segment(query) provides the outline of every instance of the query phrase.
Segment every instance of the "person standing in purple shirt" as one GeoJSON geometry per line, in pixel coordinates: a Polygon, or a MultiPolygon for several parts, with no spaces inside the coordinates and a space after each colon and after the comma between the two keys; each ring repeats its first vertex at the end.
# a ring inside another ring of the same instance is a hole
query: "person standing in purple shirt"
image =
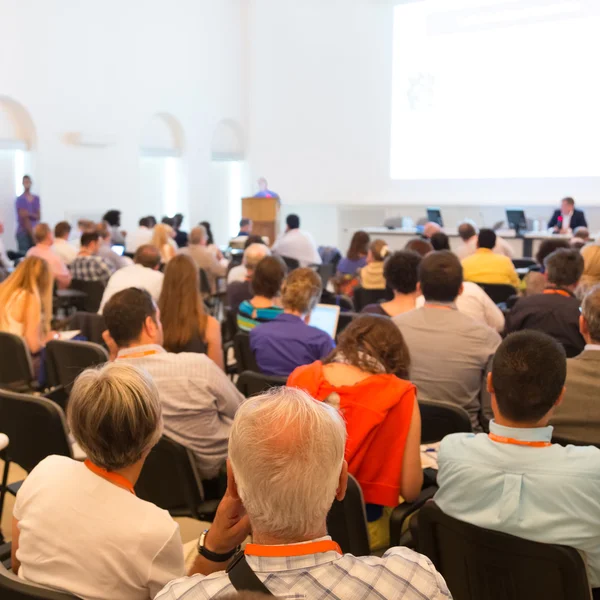
{"type": "Polygon", "coordinates": [[[282,304],[284,312],[271,321],[260,325],[250,332],[250,344],[260,371],[266,375],[283,376],[287,377],[295,368],[325,358],[335,347],[335,342],[327,333],[315,327],[308,325],[310,314],[318,302],[322,291],[321,279],[310,267],[293,270],[284,283],[282,293],[282,304]]]}
{"type": "Polygon", "coordinates": [[[16,199],[16,213],[18,226],[16,236],[19,252],[25,254],[30,248],[34,246],[33,230],[40,220],[40,197],[31,193],[32,181],[30,175],[24,175],[23,180],[24,193],[16,199]]]}

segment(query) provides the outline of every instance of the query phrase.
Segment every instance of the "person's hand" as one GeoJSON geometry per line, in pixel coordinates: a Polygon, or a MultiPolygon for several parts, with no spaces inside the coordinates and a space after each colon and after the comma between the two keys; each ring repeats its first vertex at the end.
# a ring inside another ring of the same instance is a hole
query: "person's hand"
{"type": "Polygon", "coordinates": [[[60,336],[58,332],[53,330],[53,331],[48,332],[47,336],[45,341],[48,342],[54,340],[56,340],[60,338],[60,336]]]}
{"type": "Polygon", "coordinates": [[[116,343],[111,336],[108,330],[106,330],[102,333],[102,337],[109,350],[109,360],[112,361],[116,360],[118,353],[118,347],[116,343]]]}
{"type": "Polygon", "coordinates": [[[213,522],[205,540],[205,546],[210,551],[219,554],[226,554],[241,544],[250,533],[250,523],[245,510],[240,500],[233,497],[228,489],[219,505],[213,522]]]}

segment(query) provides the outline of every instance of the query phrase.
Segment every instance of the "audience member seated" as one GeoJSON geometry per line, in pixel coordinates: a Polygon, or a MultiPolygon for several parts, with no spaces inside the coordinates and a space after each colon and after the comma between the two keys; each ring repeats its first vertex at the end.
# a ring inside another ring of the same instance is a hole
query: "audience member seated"
{"type": "Polygon", "coordinates": [[[198,269],[203,269],[207,276],[210,287],[211,293],[216,293],[217,289],[216,282],[218,278],[227,276],[227,265],[226,261],[217,259],[214,255],[207,247],[207,234],[204,226],[197,226],[191,230],[188,242],[188,246],[180,250],[180,254],[184,254],[190,256],[194,261],[198,269]]]}
{"type": "Polygon", "coordinates": [[[176,213],[173,218],[173,225],[175,233],[174,239],[176,244],[177,244],[178,248],[182,248],[188,246],[188,234],[181,229],[184,217],[181,213],[176,213]]]}
{"type": "Polygon", "coordinates": [[[347,464],[344,458],[346,435],[344,421],[338,412],[324,403],[317,402],[300,390],[280,387],[270,393],[252,398],[244,403],[236,416],[231,434],[228,470],[228,491],[219,508],[192,571],[209,577],[196,576],[172,581],[155,600],[179,600],[223,598],[235,590],[225,570],[229,559],[251,530],[254,543],[246,545],[244,553],[249,567],[274,596],[308,598],[359,598],[440,600],[451,597],[446,585],[428,559],[406,548],[391,548],[382,557],[342,555],[340,548],[327,534],[326,518],[335,498],[343,500],[347,484],[347,464]],[[211,562],[201,554],[205,549],[223,554],[223,562],[211,562]]]}
{"type": "Polygon", "coordinates": [[[103,259],[113,272],[125,267],[132,263],[130,263],[129,259],[118,254],[112,249],[111,242],[111,232],[105,222],[98,224],[96,230],[99,236],[99,243],[97,255],[103,259]]]}
{"type": "Polygon", "coordinates": [[[283,284],[282,301],[284,312],[271,321],[260,325],[250,332],[250,344],[260,370],[263,374],[287,377],[296,367],[314,362],[327,356],[335,346],[333,339],[325,332],[308,324],[311,313],[321,296],[322,286],[321,278],[310,268],[300,268],[291,272],[283,284]]]}
{"type": "Polygon", "coordinates": [[[600,445],[600,406],[598,402],[598,391],[600,387],[600,285],[590,290],[583,300],[580,321],[580,331],[586,343],[583,353],[567,360],[566,391],[564,401],[556,410],[551,420],[556,436],[581,443],[600,445]]]}
{"type": "Polygon", "coordinates": [[[61,221],[55,226],[54,233],[54,242],[51,248],[68,267],[75,259],[78,253],[77,249],[69,242],[69,238],[71,230],[71,225],[65,221],[61,221]]]}
{"type": "Polygon", "coordinates": [[[385,259],[390,253],[389,247],[385,241],[379,239],[374,241],[370,244],[367,259],[367,265],[359,271],[360,280],[360,284],[363,289],[374,290],[385,289],[386,285],[386,281],[384,275],[384,263],[385,259]]]}
{"type": "Polygon", "coordinates": [[[236,237],[232,238],[229,244],[231,248],[236,249],[241,249],[245,247],[245,243],[252,232],[253,223],[251,219],[245,218],[240,219],[239,228],[240,226],[239,232],[236,237]]]}
{"type": "Polygon", "coordinates": [[[529,329],[541,331],[553,337],[563,345],[568,357],[575,357],[584,350],[585,342],[579,330],[580,304],[574,293],[584,268],[584,261],[578,250],[568,249],[558,249],[545,259],[547,285],[542,294],[537,294],[519,299],[506,317],[506,333],[529,329]]]}
{"type": "Polygon", "coordinates": [[[159,250],[161,257],[161,263],[166,264],[176,255],[176,250],[171,243],[173,229],[168,225],[161,223],[153,227],[153,235],[150,244],[159,250]]]}
{"type": "Polygon", "coordinates": [[[337,272],[346,275],[356,275],[367,263],[367,258],[369,250],[370,238],[369,234],[361,230],[354,233],[346,256],[340,260],[337,266],[337,272]]]}
{"type": "Polygon", "coordinates": [[[140,246],[151,244],[153,232],[152,231],[152,222],[150,217],[145,217],[140,219],[138,228],[128,235],[126,239],[126,251],[130,254],[135,254],[140,246]]]}
{"type": "Polygon", "coordinates": [[[589,230],[586,226],[578,226],[573,232],[573,236],[570,241],[570,246],[574,248],[579,249],[583,248],[585,245],[591,241],[589,230]]]}
{"type": "Polygon", "coordinates": [[[524,295],[527,296],[542,293],[546,287],[547,281],[544,275],[545,269],[544,264],[545,258],[558,249],[563,248],[570,248],[570,244],[564,239],[548,238],[542,241],[536,254],[535,258],[537,265],[531,267],[524,279],[525,287],[524,295]]]}
{"type": "Polygon", "coordinates": [[[112,209],[103,216],[102,221],[106,222],[111,231],[111,245],[125,245],[126,232],[120,230],[121,222],[121,211],[112,209]]]}
{"type": "Polygon", "coordinates": [[[581,551],[587,561],[590,583],[593,588],[600,587],[600,529],[598,525],[600,506],[600,450],[593,447],[564,447],[551,443],[553,428],[547,425],[563,398],[565,390],[566,363],[564,349],[554,340],[541,332],[527,331],[509,335],[497,350],[488,382],[494,413],[489,435],[455,434],[444,437],[438,455],[439,470],[437,480],[440,489],[434,499],[442,511],[455,518],[479,526],[539,542],[569,546],[581,551]]]}
{"type": "Polygon", "coordinates": [[[422,236],[425,240],[430,240],[433,235],[442,231],[441,226],[436,222],[431,221],[424,224],[422,236]]]}
{"type": "MultiPolygon", "coordinates": [[[[476,228],[471,221],[465,221],[458,226],[458,234],[463,242],[455,253],[461,260],[476,253],[478,246],[478,233],[476,228]]],[[[512,259],[514,255],[512,248],[503,238],[497,236],[495,245],[493,248],[494,253],[503,255],[512,259]]]]}
{"type": "Polygon", "coordinates": [[[394,322],[399,328],[408,346],[411,358],[411,381],[416,384],[421,399],[447,401],[458,405],[468,411],[474,431],[485,429],[491,416],[491,407],[485,385],[485,379],[490,359],[502,340],[496,331],[457,310],[456,300],[463,290],[463,276],[461,264],[453,253],[447,251],[433,252],[424,258],[419,267],[419,288],[425,299],[425,306],[394,317],[394,322]]]}
{"type": "Polygon", "coordinates": [[[279,299],[282,284],[286,274],[285,264],[279,257],[267,256],[260,261],[254,272],[251,285],[254,296],[249,300],[244,300],[239,306],[237,317],[237,325],[239,330],[248,332],[263,323],[271,321],[283,312],[283,308],[279,304],[279,299]]]}
{"type": "MultiPolygon", "coordinates": [[[[223,254],[215,242],[210,223],[206,221],[199,222],[199,225],[205,228],[207,236],[207,247],[213,254],[217,260],[221,260],[224,258],[223,254]]],[[[261,240],[262,243],[262,237],[261,240]]]]}
{"type": "Polygon", "coordinates": [[[520,284],[520,280],[511,259],[506,256],[494,253],[493,248],[495,247],[497,237],[494,231],[490,229],[482,229],[479,234],[478,239],[478,245],[475,254],[469,256],[462,260],[462,264],[464,272],[464,279],[475,283],[512,285],[517,290],[520,284]]]}
{"type": "Polygon", "coordinates": [[[166,351],[175,353],[186,352],[206,353],[219,367],[224,368],[224,362],[220,323],[213,317],[206,314],[203,300],[200,293],[198,269],[190,256],[178,255],[170,261],[165,271],[161,295],[158,302],[164,334],[163,346],[166,351]]]}
{"type": "Polygon", "coordinates": [[[415,238],[408,241],[405,245],[404,250],[412,251],[418,253],[422,258],[433,251],[433,247],[429,241],[421,238],[415,238]]]}
{"type": "Polygon", "coordinates": [[[600,245],[590,245],[581,249],[580,253],[583,258],[584,264],[584,270],[575,293],[581,301],[588,291],[600,283],[600,245]]]}
{"type": "Polygon", "coordinates": [[[393,253],[385,262],[384,269],[384,276],[387,287],[394,291],[394,299],[390,301],[376,304],[370,304],[364,307],[361,312],[381,315],[389,317],[394,317],[405,312],[412,310],[416,307],[416,300],[420,293],[417,289],[418,279],[418,270],[421,259],[420,255],[412,251],[405,250],[393,253]]]}
{"type": "Polygon", "coordinates": [[[46,223],[38,223],[34,229],[34,240],[36,245],[28,250],[26,256],[31,258],[31,256],[40,258],[44,260],[48,263],[51,272],[59,288],[68,288],[71,282],[72,276],[66,265],[57,254],[53,251],[52,247],[54,242],[52,233],[49,227],[46,223]]]}
{"type": "Polygon", "coordinates": [[[163,412],[165,435],[193,451],[200,475],[204,479],[216,478],[227,456],[227,444],[233,417],[243,398],[221,368],[205,355],[196,353],[169,353],[162,347],[163,335],[160,313],[148,292],[135,288],[129,288],[114,295],[104,308],[104,316],[107,328],[104,339],[111,352],[111,357],[116,357],[119,363],[131,364],[146,370],[151,375],[159,390],[163,412]]]}
{"type": "Polygon", "coordinates": [[[45,345],[47,341],[55,336],[55,332],[50,331],[50,326],[52,315],[52,301],[53,279],[47,262],[35,256],[31,256],[21,261],[15,270],[0,286],[0,330],[9,333],[23,337],[32,355],[37,355],[45,345]]]}
{"type": "Polygon", "coordinates": [[[82,234],[79,254],[70,267],[74,280],[87,281],[99,281],[106,285],[113,272],[108,264],[98,255],[99,243],[99,235],[95,231],[82,234]]]}
{"type": "Polygon", "coordinates": [[[239,306],[243,301],[251,299],[253,295],[251,287],[251,281],[256,267],[265,256],[270,256],[271,252],[269,248],[262,243],[254,243],[247,247],[244,252],[243,263],[245,270],[245,277],[244,281],[235,281],[228,285],[226,294],[228,306],[235,316],[237,314],[239,306]]]}
{"type": "Polygon", "coordinates": [[[134,256],[134,264],[121,269],[113,274],[109,280],[104,292],[99,311],[101,315],[105,304],[117,293],[130,287],[134,287],[145,289],[152,297],[155,302],[158,302],[162,290],[164,275],[159,270],[161,261],[161,257],[158,249],[151,245],[143,245],[139,247],[134,256]]]}
{"type": "MultiPolygon", "coordinates": [[[[245,282],[247,275],[247,269],[242,259],[242,264],[238,264],[230,268],[227,274],[227,284],[229,285],[235,282],[245,282]]],[[[250,235],[245,238],[244,248],[243,248],[245,257],[245,252],[250,245],[255,244],[260,244],[264,245],[264,241],[260,236],[254,235],[250,235]]]]}
{"type": "Polygon", "coordinates": [[[12,568],[24,580],[50,588],[67,592],[81,598],[95,599],[150,600],[168,582],[184,574],[184,558],[179,526],[166,511],[136,497],[134,488],[148,454],[161,437],[162,429],[161,407],[157,388],[147,373],[125,364],[108,364],[97,370],[86,370],[75,382],[69,399],[68,418],[72,434],[88,458],[85,463],[62,456],[48,456],[32,470],[18,492],[13,513],[12,568]]]}
{"type": "Polygon", "coordinates": [[[322,260],[318,252],[317,246],[310,233],[300,230],[300,218],[294,214],[289,214],[286,219],[286,232],[272,245],[272,253],[282,257],[289,258],[299,261],[301,267],[306,267],[310,265],[320,265],[322,260]]]}
{"type": "Polygon", "coordinates": [[[332,405],[344,415],[348,434],[345,457],[348,463],[348,470],[360,483],[366,503],[372,549],[389,545],[389,518],[383,518],[383,507],[396,507],[400,496],[407,501],[413,501],[421,491],[423,480],[420,453],[420,440],[421,424],[415,386],[408,382],[410,362],[409,352],[399,330],[391,326],[388,320],[376,315],[365,315],[353,320],[340,336],[338,346],[325,360],[297,368],[289,377],[287,385],[302,389],[315,398],[332,405]]]}
{"type": "Polygon", "coordinates": [[[450,244],[448,236],[442,232],[437,232],[430,237],[430,241],[434,250],[436,251],[443,250],[450,250],[450,244]]]}

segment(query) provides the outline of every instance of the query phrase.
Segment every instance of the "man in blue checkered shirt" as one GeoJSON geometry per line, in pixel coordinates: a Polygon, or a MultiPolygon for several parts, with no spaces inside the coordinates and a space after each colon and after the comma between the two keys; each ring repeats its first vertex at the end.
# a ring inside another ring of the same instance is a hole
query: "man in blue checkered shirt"
{"type": "MultiPolygon", "coordinates": [[[[368,598],[408,600],[442,600],[451,598],[446,584],[429,559],[406,548],[391,548],[383,557],[343,555],[338,545],[327,535],[326,518],[334,499],[344,499],[348,477],[347,464],[344,458],[346,434],[343,418],[331,406],[313,399],[301,390],[283,387],[247,400],[237,411],[230,434],[228,469],[228,489],[210,529],[201,536],[198,546],[199,554],[188,577],[172,581],[156,596],[156,600],[204,600],[234,594],[236,587],[225,571],[237,547],[252,530],[253,543],[246,546],[244,553],[247,564],[270,593],[276,597],[360,600],[368,598]]],[[[237,589],[248,589],[244,584],[237,582],[237,589]]]]}
{"type": "Polygon", "coordinates": [[[97,255],[99,247],[99,234],[95,232],[84,232],[81,237],[81,241],[80,252],[70,266],[73,279],[85,281],[101,281],[105,286],[114,271],[110,267],[101,257],[97,255]]]}

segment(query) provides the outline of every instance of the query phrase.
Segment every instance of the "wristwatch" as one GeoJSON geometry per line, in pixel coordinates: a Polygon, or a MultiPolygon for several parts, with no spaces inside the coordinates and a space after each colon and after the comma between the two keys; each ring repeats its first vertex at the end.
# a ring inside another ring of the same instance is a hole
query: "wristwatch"
{"type": "Polygon", "coordinates": [[[213,562],[219,563],[228,561],[235,553],[239,551],[240,547],[239,545],[230,551],[224,554],[220,554],[213,552],[209,550],[205,547],[205,540],[209,530],[207,529],[202,532],[202,533],[199,539],[197,549],[199,554],[204,557],[213,562]]]}

